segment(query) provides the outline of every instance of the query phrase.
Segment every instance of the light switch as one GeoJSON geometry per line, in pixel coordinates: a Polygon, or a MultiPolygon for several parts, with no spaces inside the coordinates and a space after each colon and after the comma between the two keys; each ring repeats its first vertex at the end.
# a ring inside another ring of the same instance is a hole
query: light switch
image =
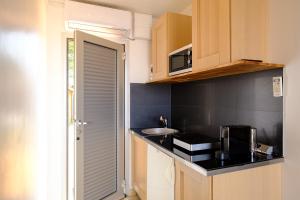
{"type": "Polygon", "coordinates": [[[279,97],[283,96],[282,79],[282,77],[280,76],[278,77],[273,77],[273,96],[275,97],[279,97]]]}

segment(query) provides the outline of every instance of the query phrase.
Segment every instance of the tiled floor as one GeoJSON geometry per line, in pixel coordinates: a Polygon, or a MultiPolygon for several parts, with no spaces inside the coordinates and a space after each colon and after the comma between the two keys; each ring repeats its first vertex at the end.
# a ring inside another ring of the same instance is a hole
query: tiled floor
{"type": "Polygon", "coordinates": [[[141,200],[136,196],[134,197],[127,197],[122,200],[141,200]]]}
{"type": "Polygon", "coordinates": [[[127,195],[129,195],[125,198],[121,200],[140,200],[140,198],[138,197],[136,192],[132,189],[133,190],[128,191],[127,195]]]}
{"type": "Polygon", "coordinates": [[[122,200],[141,200],[137,197],[128,197],[124,199],[122,200]]]}

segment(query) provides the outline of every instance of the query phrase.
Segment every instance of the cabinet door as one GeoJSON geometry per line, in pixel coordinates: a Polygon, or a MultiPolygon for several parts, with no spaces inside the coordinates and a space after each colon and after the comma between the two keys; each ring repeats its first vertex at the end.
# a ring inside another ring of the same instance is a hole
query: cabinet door
{"type": "Polygon", "coordinates": [[[213,200],[276,200],[281,200],[282,193],[281,192],[282,188],[281,181],[281,163],[272,165],[245,170],[240,171],[231,173],[227,173],[219,175],[213,177],[213,200]]]}
{"type": "Polygon", "coordinates": [[[168,65],[167,60],[168,62],[167,41],[167,14],[165,14],[157,20],[157,22],[153,25],[152,32],[152,65],[150,71],[151,69],[150,81],[152,81],[167,78],[167,69],[168,65]]]}
{"type": "Polygon", "coordinates": [[[192,20],[193,28],[192,32],[193,50],[193,71],[200,71],[207,70],[221,64],[230,63],[230,0],[193,0],[192,4],[193,14],[192,20]]]}
{"type": "Polygon", "coordinates": [[[190,168],[186,166],[178,161],[176,161],[175,164],[176,171],[175,190],[175,199],[178,200],[211,200],[212,198],[212,193],[211,189],[212,183],[212,178],[210,177],[204,176],[190,168]]]}
{"type": "Polygon", "coordinates": [[[142,200],[146,200],[147,198],[147,144],[142,140],[136,136],[132,134],[132,163],[133,169],[132,174],[133,172],[133,185],[134,189],[138,195],[142,200]]]}
{"type": "Polygon", "coordinates": [[[182,47],[192,43],[192,18],[191,16],[183,15],[175,13],[168,13],[168,39],[168,47],[167,51],[168,54],[182,47]]]}
{"type": "Polygon", "coordinates": [[[231,0],[231,45],[232,51],[231,55],[232,61],[240,60],[242,59],[259,60],[266,61],[267,47],[267,6],[268,0],[231,0]]]}

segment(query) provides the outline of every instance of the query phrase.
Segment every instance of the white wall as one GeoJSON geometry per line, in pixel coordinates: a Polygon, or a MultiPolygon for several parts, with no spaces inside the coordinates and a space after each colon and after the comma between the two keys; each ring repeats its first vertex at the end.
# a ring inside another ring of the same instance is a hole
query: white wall
{"type": "Polygon", "coordinates": [[[128,57],[130,65],[129,66],[129,79],[130,83],[146,83],[149,79],[149,72],[151,49],[151,35],[152,19],[151,15],[142,14],[134,13],[134,34],[135,40],[129,42],[129,57],[128,57]]]}
{"type": "Polygon", "coordinates": [[[149,40],[141,40],[137,39],[137,40],[129,42],[129,53],[128,57],[130,65],[129,66],[129,79],[130,83],[145,83],[149,80],[149,76],[150,56],[150,49],[151,45],[149,40]]]}
{"type": "Polygon", "coordinates": [[[0,90],[1,94],[0,101],[0,200],[30,200],[47,199],[46,195],[47,191],[47,138],[48,132],[45,126],[47,121],[46,102],[46,72],[47,68],[46,61],[46,1],[42,0],[16,0],[12,1],[6,0],[0,1],[0,90]]]}
{"type": "Polygon", "coordinates": [[[150,15],[135,13],[134,16],[134,34],[135,40],[129,41],[128,63],[128,70],[127,68],[128,77],[126,89],[126,106],[125,113],[126,117],[125,144],[125,167],[126,189],[126,193],[130,194],[132,190],[132,183],[131,149],[131,138],[129,133],[130,123],[130,83],[146,83],[149,79],[150,54],[151,40],[150,42],[151,36],[152,16],[150,15]]]}
{"type": "Polygon", "coordinates": [[[180,12],[182,14],[183,14],[187,15],[192,16],[192,4],[189,5],[180,12]]]}
{"type": "Polygon", "coordinates": [[[48,143],[48,183],[49,184],[48,191],[48,199],[50,200],[54,199],[61,200],[66,199],[66,75],[66,66],[64,62],[64,53],[67,49],[63,49],[63,37],[64,24],[63,20],[64,14],[63,5],[64,7],[63,0],[49,0],[47,7],[47,61],[48,65],[47,78],[48,85],[46,90],[48,95],[47,101],[48,119],[47,127],[48,133],[47,141],[48,143]]]}
{"type": "Polygon", "coordinates": [[[283,131],[284,143],[283,147],[285,159],[284,166],[284,175],[283,173],[284,180],[283,184],[284,194],[284,200],[296,200],[300,199],[300,193],[299,189],[300,183],[300,123],[300,77],[299,79],[300,71],[300,11],[299,13],[300,5],[300,0],[270,0],[270,35],[269,46],[271,54],[269,55],[272,61],[286,64],[286,67],[284,71],[284,120],[283,124],[284,132],[283,131]]]}

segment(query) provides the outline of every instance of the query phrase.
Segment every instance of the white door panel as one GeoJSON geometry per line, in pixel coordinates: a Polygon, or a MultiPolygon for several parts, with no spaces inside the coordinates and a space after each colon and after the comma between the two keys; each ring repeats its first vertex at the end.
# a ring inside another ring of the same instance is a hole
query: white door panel
{"type": "Polygon", "coordinates": [[[124,49],[123,45],[111,42],[76,30],[75,35],[76,89],[76,119],[77,123],[76,162],[76,200],[118,199],[123,197],[123,190],[121,185],[124,178],[124,94],[124,63],[122,59],[124,49]]]}

